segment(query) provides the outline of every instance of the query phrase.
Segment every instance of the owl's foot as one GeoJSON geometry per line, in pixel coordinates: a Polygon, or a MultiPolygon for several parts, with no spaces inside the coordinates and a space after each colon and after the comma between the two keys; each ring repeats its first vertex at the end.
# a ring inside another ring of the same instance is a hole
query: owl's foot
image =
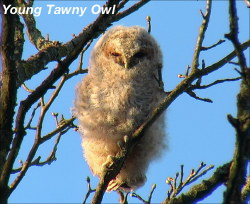
{"type": "Polygon", "coordinates": [[[103,170],[111,168],[115,161],[115,157],[111,156],[113,155],[108,155],[107,158],[106,162],[103,164],[102,165],[102,169],[105,169],[103,170]]]}
{"type": "Polygon", "coordinates": [[[120,149],[121,150],[125,150],[123,149],[127,148],[129,140],[129,138],[126,134],[123,138],[123,140],[119,140],[117,143],[117,144],[120,149]]]}
{"type": "Polygon", "coordinates": [[[108,192],[120,190],[120,191],[129,192],[133,191],[133,189],[125,183],[119,183],[115,180],[111,180],[109,183],[109,184],[106,190],[108,192]]]}

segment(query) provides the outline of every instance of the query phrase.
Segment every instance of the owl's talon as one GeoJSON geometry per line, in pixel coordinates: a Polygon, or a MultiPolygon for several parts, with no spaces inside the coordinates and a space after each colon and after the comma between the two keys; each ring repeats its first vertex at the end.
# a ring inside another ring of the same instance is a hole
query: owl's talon
{"type": "Polygon", "coordinates": [[[118,147],[122,150],[124,148],[125,142],[123,141],[118,141],[117,143],[118,147]]]}
{"type": "Polygon", "coordinates": [[[110,181],[106,190],[108,192],[115,191],[119,190],[125,192],[129,192],[133,191],[133,189],[125,183],[123,183],[117,182],[115,179],[110,181]]]}
{"type": "Polygon", "coordinates": [[[126,134],[124,137],[124,141],[126,145],[127,144],[129,140],[129,138],[126,134]]]}
{"type": "Polygon", "coordinates": [[[113,155],[108,155],[107,158],[106,162],[102,165],[102,169],[110,169],[114,163],[115,161],[115,157],[111,156],[113,155]]]}

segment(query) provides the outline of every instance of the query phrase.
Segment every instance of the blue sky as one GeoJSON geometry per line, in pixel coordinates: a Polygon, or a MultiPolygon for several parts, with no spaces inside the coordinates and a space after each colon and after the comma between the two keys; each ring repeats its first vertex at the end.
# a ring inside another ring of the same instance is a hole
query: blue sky
{"type": "MultiPolygon", "coordinates": [[[[227,162],[232,158],[235,139],[234,130],[227,121],[226,114],[236,115],[236,96],[239,89],[239,82],[230,82],[196,92],[199,96],[213,99],[213,104],[198,101],[184,94],[174,101],[167,112],[167,126],[166,130],[169,149],[163,153],[163,157],[152,163],[147,173],[147,183],[136,192],[146,199],[153,183],[157,183],[157,187],[153,196],[153,202],[159,202],[163,201],[169,188],[165,181],[167,177],[174,177],[176,172],[180,170],[180,165],[184,165],[186,177],[192,168],[197,169],[201,161],[209,165],[213,164],[217,167],[227,162]]],[[[205,13],[205,1],[152,1],[138,11],[114,24],[127,26],[138,25],[146,28],[147,24],[145,19],[147,15],[151,16],[152,30],[151,34],[156,38],[163,52],[164,60],[163,77],[166,91],[171,91],[182,80],[176,76],[185,72],[186,66],[191,64],[197,36],[202,17],[199,10],[202,9],[205,13]]],[[[79,133],[70,131],[61,138],[57,153],[57,161],[44,167],[32,167],[9,199],[10,203],[81,203],[87,191],[86,177],[90,176],[93,188],[97,185],[98,179],[92,175],[82,155],[81,142],[79,133]]],[[[44,8],[42,14],[36,18],[37,24],[43,35],[49,34],[50,40],[56,40],[62,42],[67,42],[72,38],[72,34],[78,34],[83,28],[94,20],[98,16],[91,13],[91,7],[95,4],[103,5],[104,1],[37,1],[34,6],[40,6],[44,8]],[[77,15],[62,15],[48,14],[46,10],[48,4],[54,4],[58,6],[78,6],[87,7],[86,13],[81,17],[77,15]]],[[[203,46],[209,46],[224,38],[224,34],[228,32],[228,5],[226,1],[213,1],[211,19],[203,46]]],[[[63,114],[65,118],[71,117],[71,109],[73,105],[75,87],[84,75],[73,78],[67,82],[54,104],[49,111],[44,126],[44,134],[56,128],[50,112],[56,112],[63,114]]],[[[237,1],[240,29],[239,37],[242,42],[249,39],[249,11],[243,1],[237,1]]],[[[222,57],[228,54],[233,48],[230,42],[227,41],[221,45],[202,54],[200,59],[204,59],[207,65],[213,64],[222,57]]],[[[234,65],[230,64],[203,79],[204,84],[212,82],[217,79],[234,77],[238,76],[234,65]]],[[[27,86],[32,89],[36,87],[52,69],[56,63],[50,63],[47,70],[39,74],[27,82],[27,86]]],[[[24,160],[33,142],[34,136],[31,131],[25,138],[18,160],[24,160]]],[[[225,187],[221,187],[202,203],[220,203],[222,199],[222,193],[225,187]]],[[[45,159],[53,146],[53,140],[47,144],[44,144],[38,152],[37,156],[41,155],[45,159]]],[[[24,59],[37,52],[26,38],[24,59]]],[[[104,198],[104,202],[118,202],[118,197],[116,193],[107,193],[104,198]]],[[[89,54],[93,44],[84,56],[84,67],[87,67],[89,54]]],[[[23,99],[28,95],[20,88],[19,93],[19,100],[23,99]]],[[[78,59],[70,66],[70,70],[77,69],[78,59]]],[[[137,199],[129,198],[129,203],[138,203],[137,199]]],[[[213,171],[202,178],[208,178],[213,171]]],[[[16,175],[11,178],[14,179],[16,175]]]]}

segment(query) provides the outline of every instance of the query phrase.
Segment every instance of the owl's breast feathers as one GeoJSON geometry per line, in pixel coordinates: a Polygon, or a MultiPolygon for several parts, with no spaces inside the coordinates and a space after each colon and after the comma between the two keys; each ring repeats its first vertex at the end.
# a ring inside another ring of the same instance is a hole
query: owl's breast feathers
{"type": "Polygon", "coordinates": [[[81,102],[81,111],[80,115],[83,116],[80,118],[82,125],[86,128],[91,128],[93,125],[105,131],[116,133],[117,132],[125,134],[130,134],[143,122],[153,108],[159,101],[162,94],[157,83],[158,82],[152,83],[153,76],[138,77],[133,79],[123,78],[120,79],[116,78],[109,78],[111,77],[99,79],[90,75],[86,76],[79,88],[84,91],[80,94],[78,96],[81,102]]]}

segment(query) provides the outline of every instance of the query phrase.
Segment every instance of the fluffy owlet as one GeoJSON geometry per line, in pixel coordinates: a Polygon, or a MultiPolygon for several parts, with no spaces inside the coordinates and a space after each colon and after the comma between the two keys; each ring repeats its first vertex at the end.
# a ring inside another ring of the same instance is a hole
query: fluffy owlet
{"type": "MultiPolygon", "coordinates": [[[[91,55],[88,74],[77,87],[76,94],[74,113],[78,117],[80,130],[82,134],[82,145],[85,157],[90,168],[94,175],[101,176],[102,166],[106,161],[109,155],[115,156],[120,149],[117,143],[123,140],[124,136],[130,136],[144,121],[152,110],[162,99],[165,95],[161,81],[162,54],[159,47],[151,35],[144,29],[138,26],[128,27],[120,26],[116,26],[104,34],[94,47],[91,55]]],[[[144,184],[146,178],[145,173],[151,161],[159,156],[165,146],[164,141],[164,116],[161,116],[144,134],[143,138],[139,142],[133,149],[131,153],[127,158],[122,169],[115,179],[109,183],[108,190],[121,190],[130,191],[135,189],[144,184]]]]}

